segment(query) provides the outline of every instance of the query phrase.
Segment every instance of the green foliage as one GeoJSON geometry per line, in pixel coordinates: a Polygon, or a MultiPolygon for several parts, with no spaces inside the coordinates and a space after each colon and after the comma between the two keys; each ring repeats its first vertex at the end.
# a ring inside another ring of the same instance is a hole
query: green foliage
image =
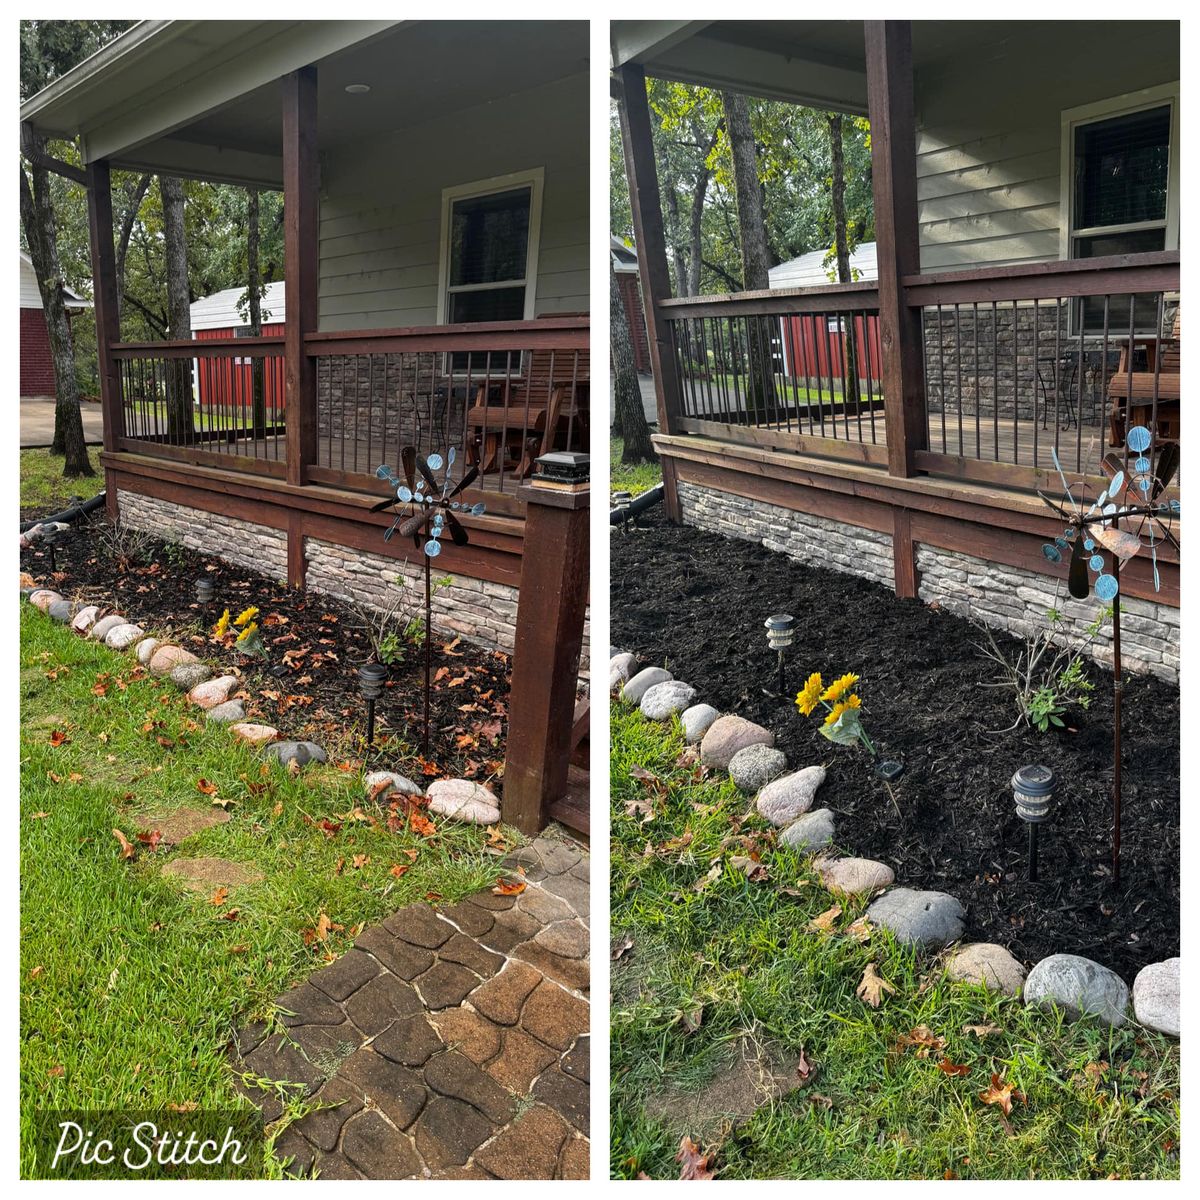
{"type": "Polygon", "coordinates": [[[634,498],[662,481],[662,472],[661,465],[657,463],[645,463],[629,465],[621,463],[623,443],[620,437],[610,437],[610,488],[614,491],[628,491],[634,498]]]}
{"type": "Polygon", "coordinates": [[[65,510],[75,496],[90,499],[104,489],[104,473],[76,479],[64,479],[61,456],[51,456],[47,449],[22,449],[20,453],[20,507],[23,513],[27,510],[36,510],[43,513],[53,513],[65,510]]]}

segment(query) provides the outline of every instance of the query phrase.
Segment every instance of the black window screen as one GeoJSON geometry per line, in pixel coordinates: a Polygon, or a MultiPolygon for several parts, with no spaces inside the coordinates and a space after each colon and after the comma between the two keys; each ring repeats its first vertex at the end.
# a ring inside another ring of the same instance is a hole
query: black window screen
{"type": "Polygon", "coordinates": [[[1081,230],[1166,220],[1167,207],[1171,106],[1159,107],[1078,126],[1075,133],[1075,173],[1074,228],[1081,230]]]}
{"type": "Polygon", "coordinates": [[[530,189],[526,187],[503,192],[455,200],[452,212],[450,253],[450,286],[455,287],[524,279],[526,272],[530,217],[530,189]]]}

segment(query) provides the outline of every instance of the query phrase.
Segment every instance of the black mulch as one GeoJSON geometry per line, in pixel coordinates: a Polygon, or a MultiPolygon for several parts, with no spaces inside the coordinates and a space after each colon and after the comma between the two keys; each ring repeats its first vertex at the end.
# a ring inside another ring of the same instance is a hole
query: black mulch
{"type": "Polygon", "coordinates": [[[645,531],[612,534],[612,642],[647,664],[662,664],[697,689],[699,699],[770,727],[793,768],[820,762],[829,769],[817,803],[835,811],[838,842],[846,851],[887,862],[903,885],[949,892],[969,907],[967,938],[1000,942],[1028,964],[1054,952],[1076,952],[1111,966],[1129,980],[1145,964],[1179,954],[1179,689],[1141,674],[1127,679],[1124,700],[1124,799],[1120,884],[1114,884],[1111,868],[1112,675],[1089,667],[1096,689],[1089,711],[1072,713],[1066,730],[1042,734],[1024,727],[1002,734],[1016,716],[1010,696],[982,686],[996,671],[976,650],[982,636],[968,621],[913,601],[899,601],[888,588],[844,574],[803,565],[754,543],[668,525],[660,512],[643,519],[645,531]],[[802,718],[791,701],[763,694],[763,685],[774,679],[775,656],[766,646],[764,619],[779,610],[797,616],[799,628],[786,679],[792,696],[815,669],[828,681],[850,671],[860,675],[865,727],[883,754],[907,765],[897,790],[903,819],[898,817],[865,751],[832,745],[818,733],[818,718],[802,718]],[[1039,883],[1026,880],[1025,826],[1015,817],[1010,782],[1014,770],[1026,763],[1046,763],[1058,777],[1053,818],[1042,828],[1039,883]]]}
{"type": "MultiPolygon", "coordinates": [[[[366,707],[358,692],[357,669],[370,654],[370,641],[361,616],[329,596],[291,590],[275,580],[217,558],[152,539],[126,570],[101,546],[98,518],[77,525],[78,532],[55,551],[58,573],[51,578],[47,554],[40,548],[21,551],[21,569],[68,597],[108,606],[149,629],[170,629],[186,647],[216,664],[240,669],[250,696],[248,718],[276,726],[285,737],[316,740],[332,752],[362,757],[366,707]],[[210,638],[212,627],[226,606],[234,617],[252,604],[260,609],[257,620],[268,650],[267,657],[247,656],[210,638]],[[195,601],[194,581],[202,572],[216,580],[216,598],[206,613],[195,601]],[[282,664],[287,669],[279,679],[267,669],[282,664]]],[[[501,793],[509,686],[509,657],[434,632],[432,660],[431,741],[428,759],[421,755],[424,660],[422,643],[406,646],[403,662],[393,666],[384,697],[377,704],[376,747],[369,764],[400,771],[417,780],[448,775],[472,778],[501,793]]],[[[423,612],[423,589],[411,588],[417,613],[423,612]]]]}

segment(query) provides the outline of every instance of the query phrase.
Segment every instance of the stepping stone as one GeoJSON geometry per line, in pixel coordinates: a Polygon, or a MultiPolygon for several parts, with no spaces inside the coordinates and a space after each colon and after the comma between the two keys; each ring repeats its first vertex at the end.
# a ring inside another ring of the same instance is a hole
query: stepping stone
{"type": "Polygon", "coordinates": [[[206,809],[184,806],[170,811],[139,814],[136,818],[139,830],[159,831],[163,842],[169,845],[176,845],[188,838],[208,828],[227,823],[230,819],[230,814],[216,806],[206,809]]]}
{"type": "Polygon", "coordinates": [[[238,677],[231,675],[225,675],[203,681],[192,688],[188,694],[188,701],[206,710],[214,708],[226,702],[231,694],[241,683],[238,677]]]}
{"type": "Polygon", "coordinates": [[[331,965],[318,971],[310,977],[308,982],[335,1001],[344,1001],[356,990],[378,974],[380,969],[379,963],[368,954],[356,949],[352,949],[331,965]]]}
{"type": "Polygon", "coordinates": [[[135,652],[140,664],[144,666],[148,666],[152,657],[158,648],[163,644],[160,640],[153,637],[148,637],[138,643],[135,652]]]}
{"type": "Polygon", "coordinates": [[[105,637],[105,644],[111,648],[122,651],[128,649],[144,636],[144,631],[140,626],[130,623],[126,623],[117,626],[109,631],[105,637]]]}
{"type": "Polygon", "coordinates": [[[681,715],[681,722],[683,727],[685,742],[690,745],[696,745],[720,715],[717,709],[708,704],[702,703],[687,708],[681,715]]]}
{"type": "Polygon", "coordinates": [[[427,790],[430,812],[460,821],[482,825],[493,825],[500,821],[500,809],[498,799],[491,791],[469,780],[456,779],[452,780],[440,780],[430,784],[427,790]]]}
{"type": "Polygon", "coordinates": [[[220,858],[203,857],[199,858],[181,858],[173,860],[163,867],[163,875],[178,879],[187,890],[208,894],[223,886],[230,890],[258,882],[264,877],[255,868],[220,858]]]}
{"type": "Polygon", "coordinates": [[[620,699],[631,704],[639,704],[644,694],[653,686],[660,683],[671,681],[673,677],[671,673],[660,667],[647,667],[640,671],[623,684],[620,693],[620,699]]]}
{"type": "Polygon", "coordinates": [[[473,1008],[489,1020],[500,1025],[516,1025],[521,1016],[522,1008],[532,992],[544,981],[541,973],[526,964],[511,961],[501,973],[484,983],[471,994],[470,1001],[473,1008]]]}
{"type": "Polygon", "coordinates": [[[540,930],[535,936],[534,940],[551,953],[567,958],[584,958],[588,955],[590,942],[588,930],[580,921],[574,920],[556,922],[540,930]]]}
{"type": "Polygon", "coordinates": [[[1177,1038],[1180,1036],[1180,958],[1176,957],[1158,963],[1150,964],[1140,970],[1135,979],[1132,992],[1135,1016],[1140,1025],[1177,1038]]]}
{"type": "Polygon", "coordinates": [[[215,706],[209,709],[206,714],[206,720],[221,723],[245,722],[246,713],[243,701],[239,699],[234,699],[215,706]]]}
{"type": "Polygon", "coordinates": [[[77,613],[71,623],[73,629],[84,636],[98,620],[100,610],[97,605],[86,605],[77,613]]]}
{"type": "Polygon", "coordinates": [[[787,827],[780,836],[780,843],[798,852],[806,852],[832,844],[835,835],[834,818],[832,811],[826,808],[822,808],[803,815],[787,827]]]}
{"type": "MultiPolygon", "coordinates": [[[[398,792],[404,795],[419,795],[424,794],[422,788],[403,775],[393,772],[380,770],[372,772],[365,776],[364,783],[367,796],[370,797],[380,785],[386,781],[390,791],[398,792]]],[[[386,799],[388,792],[380,793],[380,799],[386,799]]]]}
{"type": "Polygon", "coordinates": [[[695,698],[697,692],[689,685],[676,679],[655,684],[646,690],[640,701],[640,712],[650,720],[662,721],[669,719],[673,714],[687,708],[695,698]]]}
{"type": "Polygon", "coordinates": [[[176,667],[185,663],[193,663],[198,661],[197,656],[177,645],[166,644],[157,646],[148,662],[150,673],[155,676],[167,676],[176,667]]]}
{"type": "Polygon", "coordinates": [[[719,770],[727,770],[732,759],[737,752],[751,745],[760,744],[773,748],[775,735],[762,727],[737,715],[730,714],[717,718],[706,732],[701,742],[701,762],[719,770]]]}
{"type": "Polygon", "coordinates": [[[894,871],[885,864],[869,859],[849,857],[845,858],[819,860],[813,864],[826,890],[841,896],[855,896],[868,894],[882,887],[890,886],[895,880],[894,871]]]}
{"type": "Polygon", "coordinates": [[[817,791],[826,778],[826,770],[818,764],[778,778],[764,786],[755,801],[758,813],[776,827],[785,827],[810,810],[817,791]]]}
{"type": "Polygon", "coordinates": [[[523,1112],[519,1118],[503,1130],[474,1156],[475,1163],[499,1179],[550,1179],[557,1165],[559,1149],[573,1133],[572,1128],[555,1112],[542,1104],[536,1104],[523,1112]]]}
{"type": "Polygon", "coordinates": [[[108,633],[122,625],[129,624],[124,616],[113,614],[102,618],[94,623],[90,629],[88,635],[91,640],[104,641],[108,633]]]}
{"type": "Polygon", "coordinates": [[[375,1052],[402,1066],[417,1068],[423,1066],[434,1053],[444,1048],[444,1042],[423,1014],[396,1019],[389,1028],[375,1038],[372,1047],[375,1052]]]}
{"type": "Polygon", "coordinates": [[[445,1051],[430,1058],[424,1070],[424,1078],[427,1085],[439,1094],[468,1103],[488,1117],[497,1127],[505,1125],[516,1113],[516,1100],[465,1056],[454,1051],[445,1051]]]}
{"type": "Polygon", "coordinates": [[[1129,989],[1123,980],[1111,970],[1085,957],[1068,954],[1056,954],[1039,961],[1029,973],[1024,986],[1024,1002],[1045,1009],[1056,1006],[1065,1012],[1071,1020],[1091,1015],[1111,1026],[1123,1026],[1129,1001],[1129,989]]]}
{"type": "Polygon", "coordinates": [[[525,1002],[520,1023],[525,1032],[560,1052],[568,1050],[576,1038],[588,1032],[590,1017],[588,1004],[551,981],[543,980],[525,1002]]]}
{"type": "Polygon", "coordinates": [[[936,949],[955,941],[963,935],[965,910],[957,899],[944,893],[903,888],[896,888],[874,901],[867,910],[866,916],[873,923],[891,931],[898,941],[904,944],[936,949]]]}
{"type": "Polygon", "coordinates": [[[729,764],[729,776],[740,790],[749,794],[755,793],[788,770],[786,757],[782,752],[762,744],[753,744],[735,753],[729,764]]]}
{"type": "Polygon", "coordinates": [[[212,675],[211,668],[206,664],[199,661],[182,663],[172,668],[169,674],[170,682],[182,692],[190,692],[195,686],[206,681],[212,675]]]}
{"type": "MultiPolygon", "coordinates": [[[[261,745],[274,740],[279,736],[278,730],[270,726],[259,724],[242,722],[230,725],[230,730],[239,740],[254,745],[261,745]]],[[[209,715],[211,720],[212,713],[213,709],[209,715]]]]}
{"type": "Polygon", "coordinates": [[[48,610],[51,604],[64,599],[59,592],[48,589],[38,589],[31,593],[28,600],[33,606],[44,612],[48,610]]]}
{"type": "Polygon", "coordinates": [[[946,966],[948,976],[955,981],[980,984],[991,990],[1011,996],[1019,996],[1026,977],[1026,970],[1004,946],[988,943],[972,943],[960,947],[948,960],[946,966]]]}
{"type": "Polygon", "coordinates": [[[614,691],[629,680],[636,670],[637,662],[633,654],[626,652],[617,654],[610,659],[610,680],[609,691],[614,691]]]}
{"type": "Polygon", "coordinates": [[[73,606],[69,600],[59,599],[52,602],[45,610],[48,616],[61,623],[69,623],[73,614],[73,606]]]}
{"type": "Polygon", "coordinates": [[[268,757],[276,759],[281,765],[288,766],[294,762],[301,768],[311,762],[323,763],[327,761],[327,756],[323,748],[314,742],[280,741],[268,745],[264,753],[268,757]]]}

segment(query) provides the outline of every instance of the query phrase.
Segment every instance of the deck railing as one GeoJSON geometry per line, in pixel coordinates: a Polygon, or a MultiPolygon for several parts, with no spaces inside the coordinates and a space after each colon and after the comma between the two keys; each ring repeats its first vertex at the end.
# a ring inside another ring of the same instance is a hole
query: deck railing
{"type": "MultiPolygon", "coordinates": [[[[1133,424],[1148,425],[1159,443],[1179,440],[1179,254],[1163,253],[908,277],[902,281],[904,302],[920,312],[924,355],[924,446],[915,452],[921,471],[1016,486],[1037,486],[1053,468],[1053,455],[1071,473],[1094,473],[1105,454],[1127,455],[1123,432],[1133,424]]],[[[669,331],[677,394],[668,397],[673,429],[727,440],[880,465],[888,462],[878,292],[871,283],[676,299],[660,302],[660,316],[669,331]]]]}
{"type": "MultiPolygon", "coordinates": [[[[314,334],[305,339],[304,350],[316,363],[315,442],[303,474],[309,482],[377,493],[376,469],[382,462],[398,467],[400,447],[414,443],[424,454],[456,447],[460,460],[480,467],[477,490],[511,494],[530,475],[535,457],[553,448],[586,449],[590,375],[587,316],[564,316],[522,322],[314,334]]],[[[286,476],[288,447],[283,335],[114,345],[120,407],[119,450],[281,477],[286,476]]]]}

